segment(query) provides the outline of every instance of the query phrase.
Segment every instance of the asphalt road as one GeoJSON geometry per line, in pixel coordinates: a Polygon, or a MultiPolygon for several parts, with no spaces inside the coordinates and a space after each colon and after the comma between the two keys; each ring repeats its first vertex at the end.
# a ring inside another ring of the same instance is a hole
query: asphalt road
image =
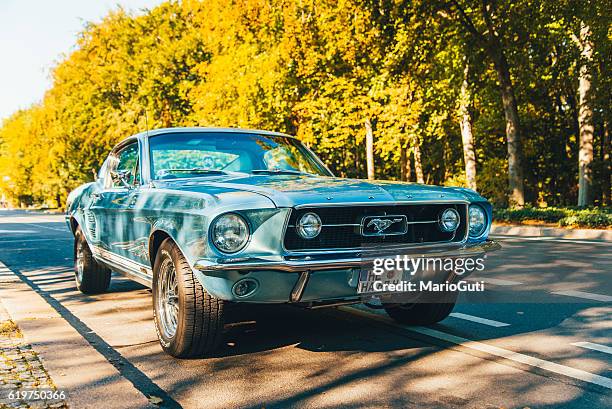
{"type": "Polygon", "coordinates": [[[380,312],[346,308],[309,311],[285,306],[240,309],[234,322],[228,327],[225,344],[214,358],[178,361],[162,353],[153,329],[150,291],[135,283],[114,275],[110,293],[88,297],[75,290],[72,269],[72,238],[61,217],[0,210],[0,260],[33,288],[130,382],[126,384],[144,395],[161,394],[163,405],[188,408],[385,407],[413,407],[536,408],[559,407],[597,408],[612,407],[612,244],[577,240],[501,238],[503,249],[487,258],[487,270],[472,279],[485,281],[485,293],[462,297],[452,316],[438,325],[412,328],[393,324],[380,312]]]}

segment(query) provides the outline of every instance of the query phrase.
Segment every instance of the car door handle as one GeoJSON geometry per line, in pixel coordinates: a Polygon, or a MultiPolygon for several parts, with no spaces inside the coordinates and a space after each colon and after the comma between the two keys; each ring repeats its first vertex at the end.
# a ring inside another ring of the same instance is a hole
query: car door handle
{"type": "Polygon", "coordinates": [[[136,205],[138,198],[137,196],[133,196],[130,200],[128,206],[132,208],[133,207],[136,205]]]}

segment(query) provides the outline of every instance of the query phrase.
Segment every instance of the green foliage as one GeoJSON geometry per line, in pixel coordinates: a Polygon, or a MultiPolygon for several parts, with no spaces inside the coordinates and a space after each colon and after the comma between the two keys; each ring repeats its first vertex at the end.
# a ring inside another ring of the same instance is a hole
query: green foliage
{"type": "Polygon", "coordinates": [[[544,208],[526,207],[521,209],[515,208],[500,208],[494,209],[494,220],[509,223],[522,223],[532,221],[558,224],[559,226],[576,227],[601,228],[608,228],[612,227],[612,208],[608,207],[600,208],[581,209],[575,208],[560,208],[552,207],[544,208]]]}
{"type": "Polygon", "coordinates": [[[601,228],[608,228],[612,227],[612,214],[609,209],[606,211],[588,210],[585,209],[581,210],[576,210],[559,221],[560,226],[580,227],[601,228]]]}
{"type": "Polygon", "coordinates": [[[496,207],[504,207],[508,205],[507,178],[507,163],[504,158],[496,157],[485,157],[481,165],[477,177],[477,182],[480,187],[479,191],[483,196],[488,198],[496,207]]]}
{"type": "MultiPolygon", "coordinates": [[[[97,24],[88,24],[80,34],[76,48],[53,69],[53,85],[40,103],[14,114],[0,125],[0,193],[5,193],[13,203],[62,205],[71,189],[91,179],[112,146],[125,137],[149,128],[176,126],[214,126],[259,128],[294,134],[317,152],[338,176],[366,177],[365,122],[369,121],[373,127],[376,176],[381,179],[400,179],[402,160],[410,162],[411,180],[415,181],[416,153],[420,153],[426,183],[457,185],[465,184],[461,135],[457,113],[464,66],[469,63],[473,102],[475,148],[479,191],[499,206],[507,203],[507,168],[504,115],[495,70],[479,48],[451,18],[445,1],[414,1],[373,2],[361,0],[320,1],[245,0],[169,1],[135,16],[118,7],[97,24]]],[[[510,62],[524,135],[525,177],[527,200],[534,204],[565,205],[575,202],[577,174],[577,67],[580,62],[578,50],[571,37],[582,20],[592,25],[594,49],[595,158],[595,194],[601,197],[606,185],[604,130],[610,124],[609,97],[612,83],[606,56],[610,56],[610,9],[600,1],[548,3],[506,0],[495,2],[503,31],[503,46],[510,62]]],[[[484,22],[476,18],[482,2],[464,1],[466,10],[484,30],[484,22]]]]}

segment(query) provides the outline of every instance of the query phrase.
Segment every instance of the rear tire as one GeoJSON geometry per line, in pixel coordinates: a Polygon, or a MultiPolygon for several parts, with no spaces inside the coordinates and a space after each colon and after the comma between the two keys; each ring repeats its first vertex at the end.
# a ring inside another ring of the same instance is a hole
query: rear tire
{"type": "Polygon", "coordinates": [[[111,279],[111,270],[97,262],[93,257],[91,250],[87,242],[81,229],[77,228],[75,235],[74,252],[74,258],[75,280],[77,288],[84,294],[95,294],[102,293],[108,290],[111,279]]]}
{"type": "Polygon", "coordinates": [[[397,322],[407,325],[430,325],[444,320],[452,311],[456,303],[457,296],[457,292],[449,292],[444,294],[439,303],[415,303],[385,306],[385,309],[388,315],[397,322]]]}
{"type": "Polygon", "coordinates": [[[166,239],[159,248],[154,265],[153,274],[153,304],[155,328],[161,345],[165,352],[175,357],[180,358],[203,357],[216,349],[222,338],[223,330],[224,302],[208,294],[196,278],[187,261],[176,244],[170,239],[166,239]]]}

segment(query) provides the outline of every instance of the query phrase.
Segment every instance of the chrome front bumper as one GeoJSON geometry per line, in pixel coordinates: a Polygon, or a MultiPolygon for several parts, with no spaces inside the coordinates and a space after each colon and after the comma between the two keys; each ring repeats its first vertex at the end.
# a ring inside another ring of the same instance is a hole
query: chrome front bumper
{"type": "Polygon", "coordinates": [[[212,295],[220,299],[234,301],[264,303],[300,303],[329,302],[329,300],[354,300],[360,297],[356,289],[360,270],[375,259],[388,258],[406,254],[410,257],[447,258],[477,258],[502,247],[492,240],[481,243],[471,244],[449,244],[425,245],[411,248],[387,247],[383,253],[366,248],[349,253],[327,254],[294,254],[267,259],[259,258],[249,258],[201,259],[194,263],[194,270],[203,286],[212,295]],[[258,283],[258,289],[248,296],[238,297],[233,292],[234,285],[238,282],[247,279],[258,283]]]}
{"type": "Polygon", "coordinates": [[[392,257],[396,254],[408,254],[412,257],[469,258],[478,257],[501,248],[500,244],[492,240],[488,240],[482,243],[466,244],[452,248],[436,246],[425,248],[398,248],[398,253],[393,253],[387,250],[384,254],[370,251],[364,249],[362,256],[360,257],[329,259],[318,259],[308,255],[298,256],[282,260],[269,260],[257,258],[240,258],[209,260],[205,259],[199,260],[194,263],[195,268],[205,274],[209,272],[232,271],[253,271],[268,270],[286,272],[295,272],[348,269],[362,266],[377,258],[392,257]]]}

